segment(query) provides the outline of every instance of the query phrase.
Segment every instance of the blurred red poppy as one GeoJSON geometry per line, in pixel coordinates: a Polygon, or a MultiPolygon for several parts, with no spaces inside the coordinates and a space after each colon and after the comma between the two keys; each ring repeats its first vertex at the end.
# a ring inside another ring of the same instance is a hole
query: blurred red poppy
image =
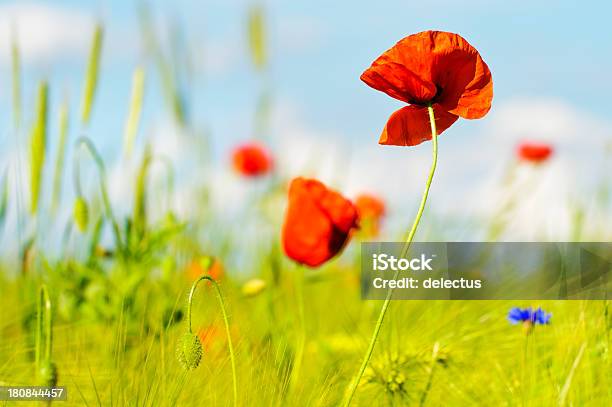
{"type": "Polygon", "coordinates": [[[195,259],[190,262],[187,268],[187,277],[190,281],[194,281],[200,277],[204,274],[208,274],[216,281],[221,280],[225,274],[223,264],[219,260],[215,258],[211,258],[207,256],[203,256],[195,259]],[[209,261],[213,261],[212,266],[209,266],[209,261]]]}
{"type": "Polygon", "coordinates": [[[264,175],[270,172],[273,166],[273,162],[270,154],[266,148],[263,145],[253,142],[241,145],[234,149],[232,156],[232,163],[235,170],[242,175],[248,177],[256,177],[264,175]]]}
{"type": "Polygon", "coordinates": [[[368,85],[410,105],[402,108],[392,114],[379,140],[379,144],[407,146],[417,145],[432,138],[427,106],[433,105],[438,135],[449,127],[460,117],[467,119],[481,119],[490,109],[493,96],[493,85],[490,70],[475,48],[459,35],[441,31],[425,31],[404,38],[374,61],[370,67],[361,75],[361,79],[368,85]]]}
{"type": "Polygon", "coordinates": [[[525,142],[518,146],[517,150],[517,154],[520,160],[535,163],[541,163],[549,159],[553,152],[553,148],[551,145],[543,143],[525,142]]]}
{"type": "Polygon", "coordinates": [[[289,188],[289,200],[282,235],[283,247],[286,255],[297,262],[312,267],[319,266],[333,257],[340,252],[348,240],[352,229],[357,227],[358,221],[357,211],[352,202],[345,198],[337,192],[329,189],[319,181],[299,177],[292,181],[289,188]]]}
{"type": "Polygon", "coordinates": [[[213,346],[214,345],[225,338],[224,334],[223,329],[215,325],[212,324],[198,329],[197,334],[201,342],[203,347],[206,352],[210,352],[213,346]]]}
{"type": "Polygon", "coordinates": [[[377,235],[379,230],[380,222],[385,213],[385,205],[383,201],[376,196],[369,194],[361,194],[356,198],[355,203],[356,208],[359,215],[359,218],[363,228],[367,235],[377,235]]]}

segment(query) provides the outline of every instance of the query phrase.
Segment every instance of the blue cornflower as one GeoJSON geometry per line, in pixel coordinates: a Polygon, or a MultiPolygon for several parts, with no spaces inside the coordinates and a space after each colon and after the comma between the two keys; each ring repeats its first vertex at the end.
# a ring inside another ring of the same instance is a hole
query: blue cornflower
{"type": "Polygon", "coordinates": [[[533,310],[531,307],[523,309],[519,307],[514,307],[509,311],[508,315],[508,319],[512,325],[513,324],[524,323],[533,325],[538,324],[542,325],[549,324],[552,317],[552,313],[547,313],[540,308],[533,310]]]}

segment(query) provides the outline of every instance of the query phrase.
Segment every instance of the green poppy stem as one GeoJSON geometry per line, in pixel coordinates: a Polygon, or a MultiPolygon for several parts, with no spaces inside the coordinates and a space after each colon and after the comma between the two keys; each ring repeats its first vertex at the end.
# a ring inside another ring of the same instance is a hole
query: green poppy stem
{"type": "MultiPolygon", "coordinates": [[[[405,256],[409,249],[415,234],[424,210],[437,164],[438,148],[437,132],[433,107],[429,104],[428,111],[431,128],[433,149],[432,162],[429,174],[417,214],[405,242],[401,257],[405,256]]],[[[379,335],[386,314],[389,307],[394,289],[389,289],[385,300],[380,311],[369,345],[366,351],[360,368],[357,375],[353,381],[346,394],[343,404],[346,407],[350,405],[363,375],[367,367],[379,335]]],[[[395,273],[394,280],[399,276],[399,270],[395,273]]]]}
{"type": "Polygon", "coordinates": [[[191,315],[193,298],[197,287],[200,281],[207,280],[212,283],[216,290],[217,295],[222,313],[224,321],[231,361],[233,384],[234,406],[236,406],[238,397],[237,376],[234,351],[233,345],[230,332],[229,320],[225,304],[219,284],[209,275],[202,275],[194,282],[191,288],[188,299],[187,317],[189,333],[193,334],[192,325],[192,320],[191,315]]]}

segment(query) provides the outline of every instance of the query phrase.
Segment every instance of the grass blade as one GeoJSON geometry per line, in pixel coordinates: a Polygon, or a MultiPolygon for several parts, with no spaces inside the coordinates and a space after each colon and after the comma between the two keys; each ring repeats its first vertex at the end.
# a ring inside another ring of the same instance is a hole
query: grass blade
{"type": "Polygon", "coordinates": [[[570,389],[574,374],[583,356],[584,352],[586,348],[586,341],[580,348],[563,386],[561,392],[559,396],[559,401],[558,406],[564,406],[565,402],[570,389]]]}

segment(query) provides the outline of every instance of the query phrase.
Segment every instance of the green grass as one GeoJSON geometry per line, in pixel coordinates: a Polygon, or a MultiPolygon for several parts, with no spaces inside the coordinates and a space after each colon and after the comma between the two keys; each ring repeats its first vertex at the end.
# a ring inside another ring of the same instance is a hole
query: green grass
{"type": "MultiPolygon", "coordinates": [[[[392,405],[417,404],[423,396],[432,365],[434,369],[425,405],[557,405],[564,392],[566,405],[608,405],[612,398],[609,354],[611,322],[605,301],[545,301],[536,304],[504,301],[397,301],[392,304],[369,369],[355,399],[355,405],[392,405]],[[505,318],[509,307],[517,305],[538,305],[553,313],[553,324],[538,327],[527,337],[520,326],[510,326],[505,318]],[[389,385],[388,380],[400,374],[405,378],[400,387],[389,385]],[[440,344],[436,359],[431,360],[434,344],[440,344]],[[585,354],[575,362],[582,346],[585,354]]],[[[185,321],[167,322],[172,308],[183,309],[190,282],[176,269],[164,280],[142,280],[135,295],[120,294],[111,280],[106,288],[86,289],[87,302],[97,303],[97,310],[85,305],[77,310],[78,318],[64,319],[62,305],[56,306],[53,358],[59,369],[59,384],[67,387],[71,404],[106,405],[232,405],[232,374],[222,318],[212,287],[201,287],[194,300],[193,330],[214,325],[215,333],[206,341],[203,359],[198,369],[186,373],[175,358],[175,346],[185,330],[185,321]]],[[[233,281],[226,277],[222,281],[236,353],[239,405],[337,405],[359,363],[381,301],[360,301],[355,270],[337,264],[317,273],[308,271],[305,283],[305,320],[306,338],[299,382],[290,387],[291,366],[299,335],[298,306],[292,282],[293,267],[282,260],[281,282],[255,297],[245,298],[233,281]]],[[[33,319],[36,285],[26,279],[2,283],[0,303],[5,315],[0,324],[0,383],[33,384],[34,362],[33,319]]],[[[52,290],[53,304],[62,304],[61,290],[52,290]]]]}

